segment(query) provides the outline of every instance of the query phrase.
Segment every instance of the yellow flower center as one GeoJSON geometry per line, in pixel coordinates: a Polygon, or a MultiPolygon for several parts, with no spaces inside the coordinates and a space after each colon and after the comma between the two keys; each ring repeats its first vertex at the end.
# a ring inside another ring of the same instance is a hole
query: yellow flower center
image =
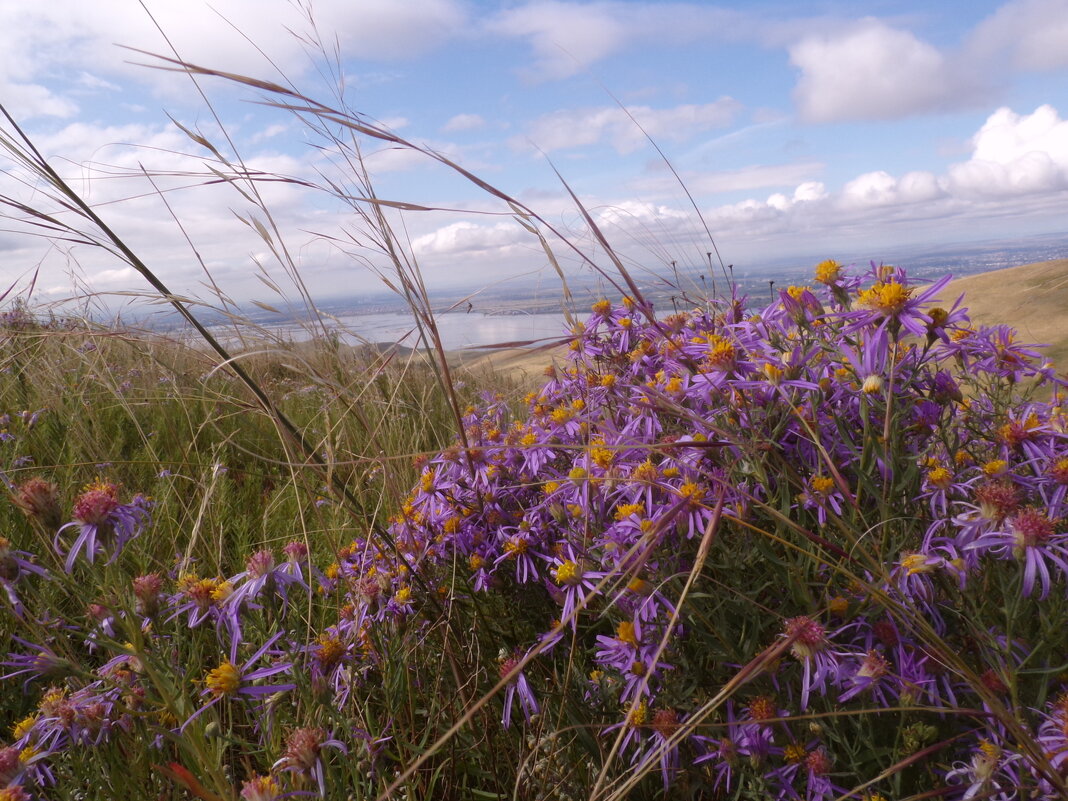
{"type": "Polygon", "coordinates": [[[13,739],[18,740],[23,738],[33,727],[37,721],[37,717],[32,715],[23,719],[15,724],[12,729],[13,739]]]}
{"type": "Polygon", "coordinates": [[[815,270],[815,280],[820,283],[830,285],[836,282],[840,275],[841,269],[841,265],[836,261],[832,259],[817,263],[815,270]]]}
{"type": "Polygon", "coordinates": [[[940,489],[945,490],[951,485],[953,477],[952,473],[944,467],[936,467],[928,472],[927,477],[929,482],[940,489]]]}
{"type": "Polygon", "coordinates": [[[611,449],[604,447],[602,442],[590,448],[590,458],[594,463],[603,469],[610,467],[615,457],[615,452],[611,449]]]}
{"type": "Polygon", "coordinates": [[[989,461],[983,465],[983,472],[989,476],[995,476],[1004,473],[1008,467],[1008,462],[1005,460],[997,459],[989,461]]]}
{"type": "Polygon", "coordinates": [[[641,516],[644,512],[644,503],[636,503],[634,504],[621,504],[617,509],[615,516],[616,520],[620,521],[624,520],[633,515],[641,516]]]}
{"type": "Polygon", "coordinates": [[[627,621],[623,621],[618,624],[617,631],[617,639],[622,642],[636,647],[638,645],[634,623],[627,621]]]}
{"type": "Polygon", "coordinates": [[[810,486],[816,493],[825,494],[829,492],[834,488],[835,484],[834,480],[832,478],[820,475],[815,475],[810,480],[810,486]]]}
{"type": "Polygon", "coordinates": [[[583,572],[576,562],[567,559],[554,570],[554,576],[557,583],[561,585],[575,585],[581,580],[583,572]]]}
{"type": "Polygon", "coordinates": [[[224,660],[218,667],[210,671],[205,680],[206,687],[216,696],[231,696],[237,692],[241,684],[241,673],[229,660],[224,660]]]}
{"type": "Polygon", "coordinates": [[[899,314],[905,308],[914,290],[893,280],[876,282],[870,289],[862,291],[858,298],[858,305],[872,309],[887,317],[899,314]]]}
{"type": "Polygon", "coordinates": [[[642,700],[637,704],[631,706],[627,713],[627,724],[632,727],[642,726],[648,718],[648,707],[646,701],[642,700]]]}
{"type": "Polygon", "coordinates": [[[921,574],[934,572],[935,568],[928,560],[924,554],[918,553],[911,553],[904,556],[901,561],[901,565],[906,569],[908,575],[921,574]]]}

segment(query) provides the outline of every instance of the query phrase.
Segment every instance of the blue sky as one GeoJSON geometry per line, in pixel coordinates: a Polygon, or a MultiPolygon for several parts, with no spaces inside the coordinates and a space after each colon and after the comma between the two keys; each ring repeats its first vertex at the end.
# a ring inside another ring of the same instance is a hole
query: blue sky
{"type": "MultiPolygon", "coordinates": [[[[338,43],[347,104],[413,142],[444,154],[530,206],[581,246],[590,240],[552,168],[559,170],[627,260],[649,270],[699,261],[710,248],[699,216],[628,113],[654,138],[682,177],[725,259],[744,269],[792,257],[799,261],[855,254],[877,259],[888,249],[1061,231],[1068,213],[1068,0],[1010,0],[1006,2],[738,2],[386,0],[220,0],[214,3],[144,1],[183,59],[278,82],[282,73],[307,95],[335,103],[329,65],[306,44],[313,27],[330,50],[338,43]]],[[[231,297],[274,303],[295,293],[295,278],[245,220],[264,217],[232,186],[203,186],[208,156],[169,121],[168,114],[228,149],[205,103],[187,77],[131,64],[150,60],[115,44],[167,53],[167,44],[140,3],[124,0],[0,1],[0,102],[176,292],[208,298],[210,280],[231,297]]],[[[431,286],[491,283],[511,275],[553,276],[539,244],[498,202],[419,154],[367,144],[363,151],[378,197],[456,210],[397,214],[390,219],[431,286]]],[[[273,182],[259,187],[303,281],[317,298],[362,291],[390,269],[351,210],[316,191],[273,182]]],[[[309,181],[341,177],[321,142],[292,115],[255,103],[263,94],[214,79],[200,83],[248,166],[309,181]]],[[[145,289],[139,277],[111,257],[86,246],[49,247],[12,219],[0,236],[3,288],[40,270],[36,292],[48,297],[145,289]]],[[[10,169],[0,188],[8,196],[40,202],[10,169]]],[[[565,266],[578,267],[556,242],[565,266]]]]}

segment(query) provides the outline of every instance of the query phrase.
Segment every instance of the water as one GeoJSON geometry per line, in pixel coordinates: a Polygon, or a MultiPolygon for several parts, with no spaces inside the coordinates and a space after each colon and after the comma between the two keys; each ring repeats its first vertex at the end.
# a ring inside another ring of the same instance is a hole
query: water
{"type": "MultiPolygon", "coordinates": [[[[510,342],[557,338],[566,335],[566,323],[562,313],[543,313],[496,315],[487,315],[474,312],[437,314],[435,319],[445,350],[489,346],[510,342]]],[[[337,315],[337,322],[326,320],[328,328],[338,330],[341,340],[348,344],[395,342],[413,348],[420,345],[411,314],[397,312],[385,313],[337,315]]],[[[307,340],[310,335],[306,330],[291,324],[266,327],[296,341],[307,340]]]]}

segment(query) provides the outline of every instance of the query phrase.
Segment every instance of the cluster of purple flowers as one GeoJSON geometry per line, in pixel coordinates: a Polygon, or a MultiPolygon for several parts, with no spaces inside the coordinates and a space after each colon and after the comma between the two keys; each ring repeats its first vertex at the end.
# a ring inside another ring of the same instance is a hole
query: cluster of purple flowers
{"type": "MultiPolygon", "coordinates": [[[[187,572],[167,578],[155,572],[139,576],[130,583],[129,602],[113,607],[91,603],[86,628],[59,622],[54,646],[13,637],[17,649],[0,662],[0,682],[22,680],[25,693],[38,683],[46,683],[35,712],[14,726],[12,742],[0,749],[0,787],[25,788],[27,799],[56,781],[50,763],[72,747],[97,747],[113,742],[117,735],[140,733],[143,748],[148,741],[161,748],[167,730],[179,735],[212,707],[225,703],[240,704],[263,732],[269,730],[271,704],[296,687],[291,674],[314,675],[324,664],[341,664],[344,655],[331,651],[335,640],[326,634],[310,646],[298,639],[299,622],[286,620],[297,594],[308,595],[320,579],[311,568],[305,543],[293,542],[283,548],[285,559],[278,563],[270,550],[261,550],[249,556],[247,569],[229,578],[202,578],[187,572]],[[220,654],[217,664],[193,679],[198,703],[182,718],[174,707],[175,700],[165,703],[146,679],[146,663],[184,676],[183,654],[167,643],[175,641],[172,625],[193,629],[212,623],[220,654]],[[277,616],[274,633],[259,646],[247,640],[242,631],[241,620],[266,610],[277,616]],[[103,661],[86,681],[85,653],[102,653],[103,661]],[[120,638],[138,631],[138,647],[120,638]]],[[[281,774],[291,775],[290,786],[312,785],[325,793],[320,749],[328,747],[344,750],[343,745],[320,729],[295,729],[289,749],[275,767],[276,774],[249,779],[251,798],[272,799],[284,796],[281,774]]],[[[2,540],[0,554],[6,586],[30,571],[46,580],[51,574],[2,540]]],[[[89,490],[78,499],[76,522],[87,523],[83,508],[92,501],[113,510],[118,501],[103,502],[89,490]]]]}
{"type": "MultiPolygon", "coordinates": [[[[266,744],[282,696],[302,692],[334,711],[352,709],[376,688],[381,643],[478,610],[477,625],[499,655],[483,677],[500,691],[499,724],[533,734],[568,716],[603,739],[598,753],[623,757],[604,776],[658,774],[666,789],[683,782],[726,797],[812,800],[935,791],[942,798],[1064,798],[1068,748],[1068,704],[1061,665],[1068,645],[1058,618],[1068,597],[1068,410],[1060,397],[1064,383],[1036,350],[1002,327],[973,327],[959,301],[947,309],[932,305],[948,279],[918,288],[901,269],[875,265],[862,276],[825,261],[812,287],[790,287],[762,309],[733,296],[659,319],[643,300],[599,301],[573,333],[565,366],[552,368],[517,420],[498,395],[465,410],[456,444],[418,462],[420,480],[385,528],[356,536],[320,574],[302,542],[257,551],[230,577],[196,575],[185,558],[169,577],[152,572],[132,580],[126,604],[102,602],[92,607],[82,641],[109,657],[96,671],[75,670],[54,644],[17,640],[0,679],[49,686],[0,754],[0,786],[42,788],[51,783],[50,757],[72,746],[96,746],[146,723],[178,735],[219,708],[240,709],[266,744]],[[183,705],[162,708],[143,678],[145,660],[183,672],[176,629],[196,634],[218,652],[183,705]],[[325,625],[308,631],[307,611],[325,625]]],[[[71,522],[61,526],[54,486],[29,482],[14,491],[17,505],[52,538],[66,574],[105,555],[112,562],[148,522],[149,501],[139,496],[124,505],[115,485],[98,481],[78,497],[71,522]]],[[[290,792],[326,792],[324,749],[346,750],[344,735],[306,724],[289,730],[281,759],[244,783],[241,798],[262,801],[290,792]]],[[[20,594],[25,581],[49,576],[27,553],[0,539],[0,581],[17,616],[27,614],[20,594]]]]}
{"type": "MultiPolygon", "coordinates": [[[[1057,376],[1032,346],[1022,346],[1004,327],[972,327],[959,301],[948,310],[931,305],[949,278],[920,289],[899,269],[873,265],[868,276],[854,276],[828,261],[817,268],[817,288],[790,287],[766,308],[748,309],[739,297],[656,320],[649,308],[626,297],[619,306],[600,300],[574,332],[566,367],[549,369],[546,385],[527,398],[527,418],[513,421],[499,396],[467,410],[460,442],[421,464],[421,480],[389,526],[389,539],[370,535],[345,547],[327,573],[361,625],[403,619],[430,605],[463,597],[524,596],[530,610],[542,610],[542,633],[503,650],[500,676],[507,680],[503,723],[513,724],[515,702],[528,722],[544,705],[535,670],[552,662],[558,643],[572,635],[592,675],[586,702],[620,716],[602,727],[637,764],[659,763],[666,783],[678,773],[680,748],[714,776],[714,785],[732,793],[756,776],[772,798],[831,798],[866,779],[835,760],[836,742],[799,726],[722,722],[726,737],[711,737],[690,719],[701,706],[683,691],[696,667],[710,673],[712,660],[691,648],[700,618],[673,603],[704,538],[759,533],[788,540],[827,591],[804,606],[786,588],[762,600],[782,611],[775,628],[789,656],[759,676],[778,709],[811,714],[843,707],[924,708],[949,732],[954,707],[1027,701],[1006,691],[1025,661],[1060,658],[991,626],[978,632],[962,618],[961,605],[977,581],[990,585],[993,570],[1023,600],[1065,595],[1068,578],[1068,532],[1062,522],[1068,478],[1068,429],[1057,376]],[[971,643],[976,682],[950,656],[963,641],[971,643]],[[1023,387],[1053,393],[1046,401],[1019,400],[1023,387]]],[[[977,756],[955,763],[949,751],[932,756],[925,781],[946,783],[945,797],[1017,797],[1004,788],[1029,771],[1050,788],[1050,768],[992,725],[977,756]]],[[[729,665],[717,665],[718,681],[730,680],[729,665]]],[[[1019,716],[1035,722],[1037,711],[1020,707],[1019,716]]]]}

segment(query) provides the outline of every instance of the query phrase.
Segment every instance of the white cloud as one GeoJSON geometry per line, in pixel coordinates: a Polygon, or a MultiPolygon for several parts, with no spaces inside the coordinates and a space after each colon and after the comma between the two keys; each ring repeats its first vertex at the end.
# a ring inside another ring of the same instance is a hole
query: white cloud
{"type": "Polygon", "coordinates": [[[462,113],[454,116],[449,119],[442,128],[442,132],[459,132],[475,130],[484,127],[486,123],[483,117],[477,114],[466,113],[462,113]]]}
{"type": "Polygon", "coordinates": [[[936,176],[932,173],[924,171],[912,171],[898,179],[883,171],[875,171],[858,176],[843,187],[840,200],[842,207],[865,208],[925,202],[939,198],[945,194],[936,176]]]}
{"type": "Polygon", "coordinates": [[[1062,120],[1053,106],[1043,105],[1028,115],[1020,115],[1007,108],[1001,108],[991,115],[972,139],[973,153],[969,161],[951,166],[949,172],[949,187],[958,194],[991,197],[1050,192],[1068,188],[1068,120],[1062,120]]]}
{"type": "Polygon", "coordinates": [[[822,182],[811,181],[804,182],[797,186],[793,195],[793,200],[799,202],[815,201],[820,200],[826,197],[827,193],[825,185],[822,182]]]}
{"type": "Polygon", "coordinates": [[[970,48],[973,56],[986,62],[1007,62],[1016,68],[1028,70],[1051,70],[1068,66],[1068,0],[1014,0],[1005,4],[976,27],[971,37],[970,48]]]}
{"type": "Polygon", "coordinates": [[[529,246],[532,240],[531,235],[516,224],[498,223],[494,225],[480,225],[466,220],[446,225],[430,233],[415,238],[412,242],[412,249],[416,256],[471,255],[487,254],[494,255],[505,255],[521,245],[529,246]]]}
{"type": "Polygon", "coordinates": [[[726,127],[732,123],[741,107],[740,103],[729,97],[722,97],[712,103],[697,105],[687,104],[665,109],[654,109],[647,106],[630,106],[626,110],[613,106],[556,111],[538,118],[531,123],[525,136],[512,138],[512,145],[518,149],[524,149],[529,141],[546,152],[592,145],[607,140],[621,154],[632,152],[646,144],[647,140],[635,121],[655,140],[681,142],[705,130],[726,127]]]}
{"type": "Polygon", "coordinates": [[[120,91],[121,87],[118,85],[86,71],[82,70],[78,75],[77,80],[78,85],[90,90],[97,90],[120,91]]]}
{"type": "Polygon", "coordinates": [[[665,205],[639,201],[625,201],[598,208],[593,216],[597,224],[625,225],[639,222],[643,226],[653,223],[661,225],[670,220],[684,220],[692,218],[690,214],[665,205]]]}
{"type": "Polygon", "coordinates": [[[528,38],[536,56],[533,75],[541,78],[558,79],[573,75],[617,51],[624,46],[628,38],[626,27],[608,12],[606,4],[580,5],[551,0],[527,5],[503,12],[488,26],[493,34],[528,38]]]}
{"type": "Polygon", "coordinates": [[[794,98],[802,117],[809,121],[822,123],[853,119],[889,119],[913,113],[943,108],[962,102],[967,95],[944,56],[934,47],[907,31],[893,28],[876,19],[867,19],[850,29],[836,33],[807,36],[789,48],[791,63],[802,71],[794,92],[794,98]]]}
{"type": "Polygon", "coordinates": [[[268,139],[273,138],[290,130],[290,126],[280,123],[268,125],[264,130],[254,133],[249,139],[250,144],[256,144],[268,139]]]}
{"type": "MultiPolygon", "coordinates": [[[[306,35],[311,24],[301,8],[306,5],[313,10],[316,23],[330,48],[335,33],[345,54],[361,59],[406,60],[426,53],[467,29],[466,15],[461,0],[361,0],[358,4],[344,0],[318,0],[314,5],[276,0],[193,0],[181,3],[159,1],[146,3],[156,20],[183,59],[216,69],[278,79],[262,53],[269,53],[273,63],[288,76],[299,77],[312,67],[303,42],[290,31],[306,35]]],[[[0,86],[40,83],[46,74],[53,82],[69,69],[70,85],[85,77],[84,66],[92,63],[94,88],[107,89],[107,76],[133,77],[159,88],[188,93],[188,79],[173,73],[148,70],[128,62],[152,62],[150,58],[115,46],[124,45],[166,55],[173,54],[149,16],[128,0],[97,0],[91,4],[76,0],[51,0],[47,3],[28,3],[5,0],[0,3],[0,86]]]]}
{"type": "Polygon", "coordinates": [[[636,46],[669,47],[692,43],[741,38],[763,38],[763,24],[750,14],[698,3],[670,2],[564,2],[560,0],[535,0],[499,13],[486,22],[485,31],[492,35],[527,39],[535,56],[533,66],[525,71],[527,77],[534,80],[561,79],[580,73],[600,61],[636,46]]]}
{"type": "Polygon", "coordinates": [[[799,183],[792,196],[780,191],[763,200],[750,199],[709,209],[705,215],[715,229],[729,231],[736,237],[774,237],[802,231],[858,237],[865,233],[892,242],[892,232],[907,224],[913,241],[919,236],[934,237],[956,228],[957,235],[965,234],[978,220],[1026,217],[1049,220],[1062,215],[1068,196],[1068,120],[1062,120],[1056,110],[1047,104],[1024,116],[1004,107],[991,114],[971,140],[972,152],[968,161],[950,165],[942,176],[928,171],[911,171],[897,177],[881,169],[858,175],[833,193],[820,182],[799,183]]]}
{"type": "Polygon", "coordinates": [[[57,95],[44,86],[30,83],[10,83],[0,77],[0,95],[6,108],[19,119],[31,119],[39,117],[50,117],[69,118],[78,113],[78,106],[71,100],[57,95]]]}
{"type": "Polygon", "coordinates": [[[894,200],[897,180],[884,171],[875,171],[858,176],[843,187],[842,193],[844,198],[851,204],[862,206],[869,206],[886,205],[894,200]]]}

